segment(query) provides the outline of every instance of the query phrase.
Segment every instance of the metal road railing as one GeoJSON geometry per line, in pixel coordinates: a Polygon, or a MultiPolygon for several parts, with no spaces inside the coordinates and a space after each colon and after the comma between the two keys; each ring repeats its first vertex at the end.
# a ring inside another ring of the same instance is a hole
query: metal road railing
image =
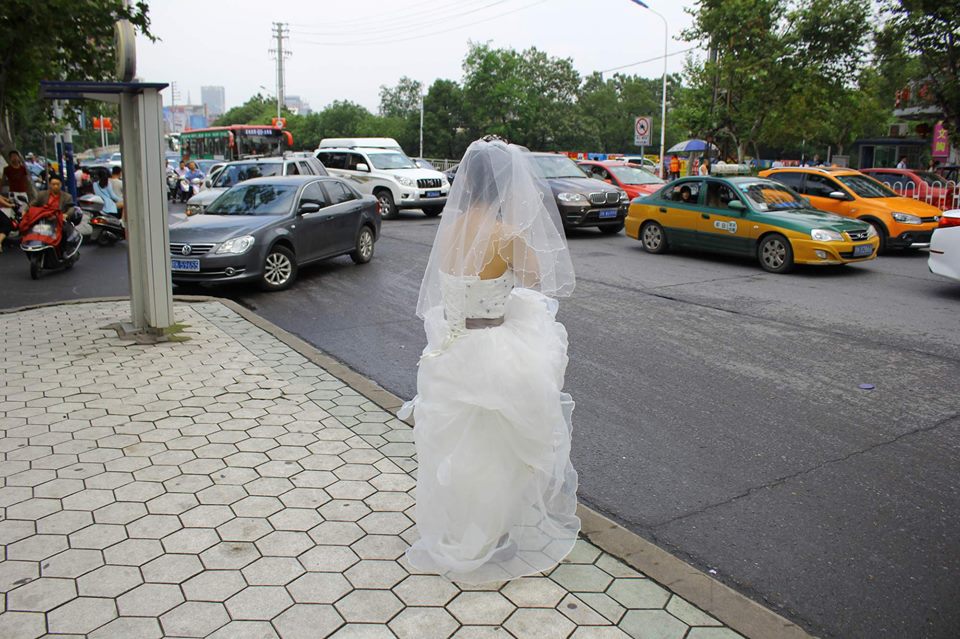
{"type": "Polygon", "coordinates": [[[945,211],[960,208],[960,183],[949,180],[944,180],[918,185],[911,181],[882,182],[901,196],[925,202],[945,211]]]}

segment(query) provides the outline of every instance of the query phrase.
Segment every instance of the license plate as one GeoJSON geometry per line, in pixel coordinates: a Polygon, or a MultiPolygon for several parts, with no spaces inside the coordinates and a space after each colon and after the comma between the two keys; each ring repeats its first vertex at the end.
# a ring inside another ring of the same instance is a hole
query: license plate
{"type": "Polygon", "coordinates": [[[438,197],[441,195],[440,191],[426,191],[425,196],[429,198],[438,197]]]}
{"type": "Polygon", "coordinates": [[[179,259],[175,258],[171,260],[171,270],[177,272],[200,272],[200,263],[199,259],[179,259]]]}
{"type": "Polygon", "coordinates": [[[870,245],[859,245],[854,247],[853,253],[854,257],[860,257],[867,256],[871,255],[873,251],[873,247],[870,245]]]}
{"type": "Polygon", "coordinates": [[[598,212],[598,217],[602,219],[609,218],[613,218],[617,217],[618,211],[617,209],[603,209],[598,212]]]}

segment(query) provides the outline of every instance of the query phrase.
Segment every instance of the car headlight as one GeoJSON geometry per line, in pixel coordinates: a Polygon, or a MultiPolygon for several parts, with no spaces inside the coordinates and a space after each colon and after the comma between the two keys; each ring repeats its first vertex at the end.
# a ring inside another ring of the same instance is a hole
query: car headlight
{"type": "Polygon", "coordinates": [[[572,203],[579,202],[584,202],[588,199],[582,194],[578,193],[572,193],[562,192],[557,194],[557,199],[563,202],[568,202],[572,203]]]}
{"type": "Polygon", "coordinates": [[[254,243],[254,237],[249,235],[230,239],[220,245],[215,253],[220,254],[232,254],[237,255],[245,253],[254,243]]]}
{"type": "Polygon", "coordinates": [[[410,178],[406,177],[397,175],[393,177],[403,186],[414,186],[414,181],[410,178]]]}
{"type": "Polygon", "coordinates": [[[841,234],[835,231],[822,229],[815,229],[811,231],[811,236],[813,240],[826,242],[835,241],[843,241],[841,234]]]}
{"type": "Polygon", "coordinates": [[[449,182],[446,176],[445,175],[441,177],[441,186],[445,187],[449,186],[449,182]]]}
{"type": "Polygon", "coordinates": [[[867,233],[867,237],[870,238],[877,237],[878,233],[876,229],[873,225],[874,224],[868,224],[867,233]]]}
{"type": "Polygon", "coordinates": [[[891,214],[895,221],[905,224],[918,225],[922,223],[921,218],[917,216],[905,213],[899,212],[895,212],[891,214]]]}
{"type": "Polygon", "coordinates": [[[630,200],[629,195],[624,191],[620,191],[620,202],[626,202],[630,200]]]}
{"type": "Polygon", "coordinates": [[[186,215],[191,216],[203,213],[204,207],[201,205],[188,205],[186,208],[186,215]]]}

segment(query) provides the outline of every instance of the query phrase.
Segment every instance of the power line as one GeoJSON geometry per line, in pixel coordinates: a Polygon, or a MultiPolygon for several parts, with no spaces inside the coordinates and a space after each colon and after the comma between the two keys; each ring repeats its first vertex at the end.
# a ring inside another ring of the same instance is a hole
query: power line
{"type": "Polygon", "coordinates": [[[662,55],[657,56],[648,59],[630,63],[612,68],[600,70],[599,73],[606,73],[611,71],[615,71],[651,62],[662,60],[666,57],[669,58],[689,52],[699,48],[700,47],[694,46],[689,48],[669,53],[666,56],[662,55]]]}
{"type": "MultiPolygon", "coordinates": [[[[367,25],[372,24],[377,26],[407,21],[426,14],[433,14],[451,9],[460,9],[465,2],[456,0],[450,4],[437,8],[437,0],[425,0],[425,1],[406,6],[404,11],[394,14],[380,15],[373,19],[367,17],[339,20],[334,23],[339,27],[346,27],[350,28],[354,25],[367,25]],[[431,5],[429,9],[412,12],[408,10],[425,5],[431,5]]],[[[290,23],[295,29],[312,30],[316,29],[318,25],[301,23],[290,23]]],[[[327,27],[331,23],[323,24],[320,32],[324,32],[322,27],[327,27]]]]}
{"type": "MultiPolygon", "coordinates": [[[[485,10],[491,7],[510,1],[511,0],[495,0],[482,6],[477,7],[468,11],[460,11],[460,7],[451,7],[458,11],[454,14],[438,17],[436,13],[430,18],[436,18],[425,21],[416,18],[411,24],[416,26],[412,28],[419,29],[441,23],[485,10]]],[[[355,35],[359,38],[372,34],[397,31],[406,29],[408,25],[401,23],[396,23],[384,27],[373,29],[362,29],[355,35]]],[[[341,28],[335,31],[317,32],[310,32],[299,30],[293,30],[297,34],[325,36],[327,35],[340,36],[344,36],[344,29],[341,28]]]]}
{"type": "Polygon", "coordinates": [[[310,40],[298,40],[299,42],[319,46],[360,46],[365,47],[380,44],[387,44],[404,42],[447,33],[480,24],[534,7],[547,1],[548,0],[539,0],[530,4],[483,19],[457,26],[451,27],[441,30],[413,35],[408,37],[359,42],[355,41],[331,42],[322,42],[310,40]]]}

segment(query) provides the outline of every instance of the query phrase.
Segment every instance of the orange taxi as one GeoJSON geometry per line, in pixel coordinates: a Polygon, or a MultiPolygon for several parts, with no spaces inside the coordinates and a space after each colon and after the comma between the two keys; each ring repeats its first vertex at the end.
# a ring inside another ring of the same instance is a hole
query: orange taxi
{"type": "Polygon", "coordinates": [[[909,198],[902,197],[882,183],[856,170],[836,167],[787,167],[762,171],[759,175],[782,183],[808,198],[814,208],[867,222],[875,228],[880,239],[880,250],[929,247],[931,235],[937,227],[941,211],[932,205],[909,198]]]}

